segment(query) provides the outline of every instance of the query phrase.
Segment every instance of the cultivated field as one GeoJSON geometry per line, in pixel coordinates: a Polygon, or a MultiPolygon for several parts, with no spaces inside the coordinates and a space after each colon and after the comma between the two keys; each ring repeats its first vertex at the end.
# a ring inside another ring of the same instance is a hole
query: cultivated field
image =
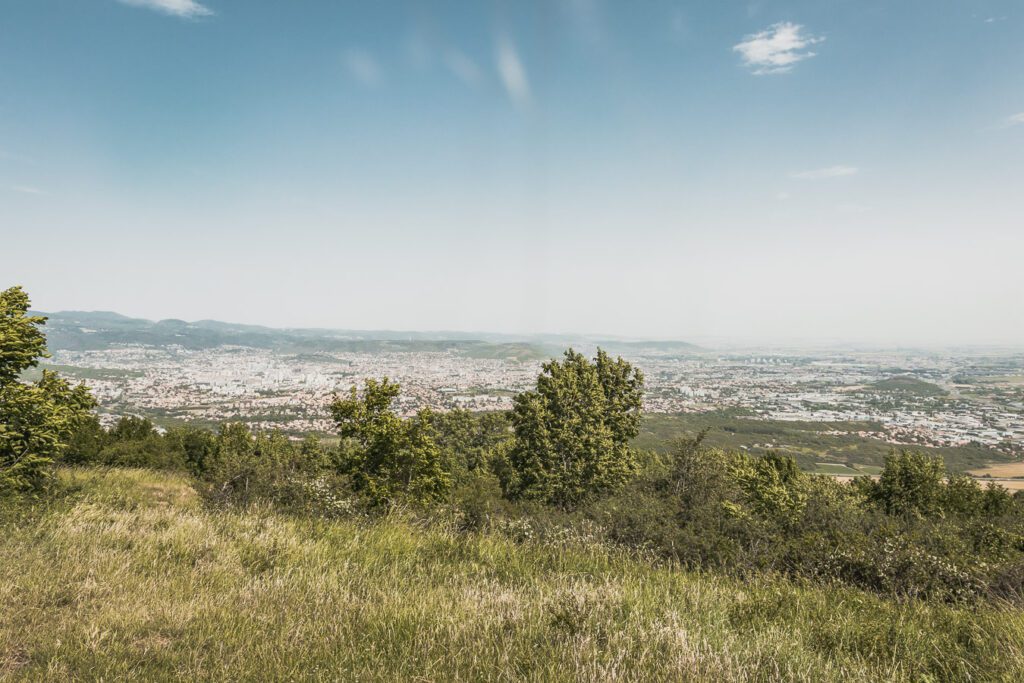
{"type": "Polygon", "coordinates": [[[1024,461],[1019,462],[999,463],[994,463],[982,468],[974,469],[969,472],[971,475],[979,477],[988,476],[994,478],[1005,478],[1024,477],[1024,461]]]}
{"type": "Polygon", "coordinates": [[[423,527],[401,519],[319,522],[282,517],[263,511],[221,512],[204,509],[183,477],[138,470],[62,472],[62,484],[73,491],[46,506],[0,514],[0,679],[22,681],[129,680],[377,680],[439,681],[482,680],[804,681],[1019,680],[1024,676],[1024,613],[991,606],[961,608],[913,602],[901,603],[851,589],[802,588],[781,580],[741,581],[656,567],[578,538],[555,544],[516,544],[502,536],[476,536],[423,527]]]}

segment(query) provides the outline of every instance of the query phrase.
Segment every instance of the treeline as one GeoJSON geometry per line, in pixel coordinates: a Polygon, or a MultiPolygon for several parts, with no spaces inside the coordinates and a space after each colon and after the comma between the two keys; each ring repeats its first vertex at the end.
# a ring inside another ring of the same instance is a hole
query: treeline
{"type": "Polygon", "coordinates": [[[49,373],[33,386],[16,378],[43,354],[42,320],[26,317],[28,301],[21,290],[7,290],[0,322],[0,491],[40,494],[54,464],[144,467],[187,470],[210,506],[270,505],[295,514],[372,517],[397,511],[468,532],[502,533],[526,541],[573,538],[628,547],[653,560],[747,576],[778,573],[799,581],[847,584],[895,596],[957,602],[993,599],[1024,604],[1024,498],[992,483],[984,488],[967,476],[948,477],[941,460],[912,452],[893,453],[877,481],[862,477],[851,484],[802,472],[792,458],[777,454],[759,457],[707,447],[701,434],[676,443],[668,455],[640,452],[630,446],[639,429],[644,376],[628,363],[600,351],[591,360],[569,349],[563,359],[545,362],[534,389],[518,395],[508,414],[423,411],[404,419],[392,409],[401,387],[387,380],[370,380],[330,404],[338,439],[327,444],[314,437],[295,442],[276,432],[252,433],[242,424],[224,424],[217,432],[181,426],[160,433],[150,421],[131,416],[104,430],[91,413],[91,397],[49,373]]]}

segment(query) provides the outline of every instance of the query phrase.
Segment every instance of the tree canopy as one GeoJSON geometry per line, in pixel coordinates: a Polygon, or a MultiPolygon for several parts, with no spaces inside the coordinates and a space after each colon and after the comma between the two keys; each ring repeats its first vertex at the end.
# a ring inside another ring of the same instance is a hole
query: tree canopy
{"type": "Polygon", "coordinates": [[[61,454],[78,424],[95,404],[91,395],[84,386],[72,387],[53,372],[46,370],[38,381],[30,384],[20,381],[21,372],[38,364],[40,358],[46,357],[45,336],[41,330],[46,318],[28,315],[30,298],[19,286],[0,292],[0,493],[36,491],[43,487],[54,459],[61,454]]]}
{"type": "Polygon", "coordinates": [[[338,398],[331,404],[331,411],[341,437],[346,441],[342,444],[340,468],[352,478],[353,487],[378,503],[389,503],[400,497],[416,502],[424,502],[441,497],[451,486],[450,467],[436,441],[431,412],[423,409],[413,419],[403,420],[390,407],[400,392],[400,386],[385,378],[381,381],[368,379],[361,396],[353,386],[347,398],[338,398]]]}
{"type": "Polygon", "coordinates": [[[639,433],[643,391],[643,374],[621,358],[613,360],[600,348],[592,362],[570,348],[562,361],[552,360],[544,364],[535,389],[516,396],[511,418],[516,439],[508,452],[507,464],[502,473],[502,485],[509,498],[536,498],[561,507],[572,507],[593,496],[613,490],[626,482],[636,469],[636,457],[628,443],[639,433]]]}

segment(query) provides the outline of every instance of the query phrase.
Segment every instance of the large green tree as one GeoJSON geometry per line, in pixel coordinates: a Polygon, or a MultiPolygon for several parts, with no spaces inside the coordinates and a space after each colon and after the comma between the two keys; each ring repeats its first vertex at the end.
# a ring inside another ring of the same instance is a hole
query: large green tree
{"type": "Polygon", "coordinates": [[[348,397],[336,399],[331,406],[331,411],[338,428],[339,435],[343,438],[341,469],[351,476],[354,487],[378,503],[388,503],[400,498],[422,503],[441,497],[451,486],[450,464],[446,460],[444,451],[438,446],[430,412],[425,410],[405,421],[390,408],[400,392],[400,386],[386,378],[381,381],[368,379],[361,396],[353,386],[348,397]]]}
{"type": "Polygon", "coordinates": [[[45,336],[41,329],[45,322],[45,317],[28,315],[30,300],[22,288],[14,287],[0,293],[0,493],[38,491],[43,487],[55,458],[61,455],[78,423],[87,417],[95,403],[87,389],[82,385],[73,388],[53,372],[44,370],[41,378],[33,383],[21,382],[20,377],[25,370],[37,366],[40,359],[46,357],[45,336]]]}
{"type": "Polygon", "coordinates": [[[636,457],[628,442],[639,433],[643,391],[643,374],[621,358],[613,359],[599,348],[593,362],[569,348],[561,362],[553,360],[544,364],[535,390],[517,395],[511,417],[516,439],[507,454],[506,466],[499,472],[506,495],[512,498],[535,498],[563,507],[572,507],[593,496],[613,490],[629,479],[636,470],[636,457]]]}

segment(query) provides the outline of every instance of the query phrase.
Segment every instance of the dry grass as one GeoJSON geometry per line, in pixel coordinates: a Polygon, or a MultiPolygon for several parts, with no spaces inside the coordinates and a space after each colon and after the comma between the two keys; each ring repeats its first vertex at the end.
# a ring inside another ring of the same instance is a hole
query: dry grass
{"type": "Polygon", "coordinates": [[[1024,477],[1024,461],[1019,462],[1001,463],[994,463],[982,468],[969,471],[969,474],[978,477],[988,476],[994,478],[1005,478],[1024,477]]]}
{"type": "Polygon", "coordinates": [[[767,580],[751,584],[651,567],[598,546],[520,546],[500,537],[459,535],[391,519],[374,523],[303,521],[259,511],[228,513],[203,510],[185,480],[172,475],[135,471],[63,473],[65,481],[81,490],[66,503],[0,527],[0,680],[495,680],[677,681],[862,680],[1019,680],[1024,674],[1024,619],[1020,612],[894,603],[858,591],[809,589],[767,580]]]}

